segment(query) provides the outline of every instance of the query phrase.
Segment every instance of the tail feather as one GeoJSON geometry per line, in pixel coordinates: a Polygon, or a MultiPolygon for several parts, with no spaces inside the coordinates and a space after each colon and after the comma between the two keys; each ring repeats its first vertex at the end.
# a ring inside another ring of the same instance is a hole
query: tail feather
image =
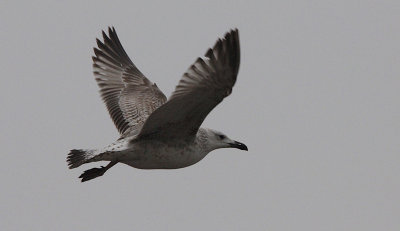
{"type": "Polygon", "coordinates": [[[82,149],[75,149],[71,150],[67,157],[67,162],[70,169],[76,168],[83,164],[90,162],[90,160],[93,156],[94,150],[82,149]]]}

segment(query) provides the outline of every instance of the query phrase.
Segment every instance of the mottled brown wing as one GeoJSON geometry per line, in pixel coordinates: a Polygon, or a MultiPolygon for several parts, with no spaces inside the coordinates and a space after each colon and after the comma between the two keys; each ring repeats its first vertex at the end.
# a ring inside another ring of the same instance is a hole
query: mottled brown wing
{"type": "Polygon", "coordinates": [[[198,58],[183,76],[169,100],[164,104],[153,112],[146,121],[139,134],[140,138],[155,136],[169,138],[187,138],[194,137],[202,123],[211,110],[215,107],[226,97],[230,94],[235,83],[239,69],[240,57],[240,50],[238,29],[229,32],[221,39],[217,41],[213,48],[207,51],[204,59],[198,58]]]}
{"type": "Polygon", "coordinates": [[[103,30],[103,42],[96,38],[98,48],[94,48],[95,56],[93,56],[93,67],[95,78],[100,88],[100,93],[102,98],[105,103],[111,117],[118,130],[122,135],[140,130],[144,122],[152,112],[166,101],[165,95],[159,90],[157,86],[147,79],[136,67],[130,59],[123,48],[119,40],[116,32],[114,28],[109,28],[108,37],[103,30]]]}

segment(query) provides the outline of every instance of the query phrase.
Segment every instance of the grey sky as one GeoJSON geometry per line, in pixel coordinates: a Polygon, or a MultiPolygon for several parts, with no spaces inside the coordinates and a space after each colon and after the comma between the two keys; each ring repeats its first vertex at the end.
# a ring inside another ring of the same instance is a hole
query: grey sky
{"type": "Polygon", "coordinates": [[[211,1],[180,1],[144,2],[126,1],[61,3],[24,1],[5,1],[0,6],[0,99],[2,110],[0,117],[1,166],[0,171],[0,230],[305,230],[400,230],[399,144],[400,134],[400,23],[400,1],[252,1],[211,1]],[[96,37],[111,24],[115,27],[128,54],[142,72],[169,96],[187,68],[230,28],[239,27],[242,52],[240,72],[231,96],[224,100],[207,118],[203,126],[221,130],[231,137],[247,144],[249,152],[231,149],[216,150],[196,165],[178,170],[138,170],[121,164],[113,168],[102,177],[83,184],[77,178],[84,170],[104,163],[98,163],[72,170],[67,169],[65,159],[69,149],[101,147],[117,139],[118,134],[101,100],[92,74],[91,57],[96,37]]]}

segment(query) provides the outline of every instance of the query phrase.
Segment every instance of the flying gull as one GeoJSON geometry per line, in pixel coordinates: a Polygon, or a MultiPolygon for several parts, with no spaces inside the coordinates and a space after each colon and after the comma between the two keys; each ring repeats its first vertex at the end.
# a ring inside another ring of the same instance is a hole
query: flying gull
{"type": "Polygon", "coordinates": [[[101,161],[110,161],[106,167],[94,168],[85,171],[80,177],[82,182],[90,180],[103,175],[106,171],[118,163],[123,163],[138,169],[175,169],[190,166],[200,161],[211,151],[221,148],[235,148],[248,151],[247,146],[231,139],[221,132],[211,129],[200,127],[207,115],[226,97],[230,95],[238,74],[240,59],[240,50],[238,29],[232,30],[225,34],[224,38],[217,41],[213,48],[207,51],[204,58],[198,58],[184,74],[172,95],[168,100],[158,87],[143,75],[132,62],[121,45],[114,27],[108,29],[108,36],[102,30],[103,42],[96,38],[98,48],[94,48],[93,65],[94,75],[100,89],[100,93],[112,119],[121,136],[117,141],[101,149],[77,149],[71,150],[67,157],[68,167],[72,169],[87,163],[101,161]]]}

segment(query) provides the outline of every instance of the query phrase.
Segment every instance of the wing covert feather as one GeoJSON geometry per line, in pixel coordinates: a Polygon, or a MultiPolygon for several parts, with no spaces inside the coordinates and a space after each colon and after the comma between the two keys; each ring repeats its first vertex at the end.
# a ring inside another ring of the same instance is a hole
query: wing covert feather
{"type": "Polygon", "coordinates": [[[108,35],[103,31],[103,42],[96,38],[97,46],[94,50],[95,56],[92,57],[93,61],[93,71],[100,90],[100,94],[105,104],[114,123],[121,135],[126,135],[132,132],[137,133],[149,115],[166,101],[165,95],[159,90],[157,86],[150,81],[140,72],[127,55],[121,44],[114,28],[109,28],[108,35]]]}
{"type": "Polygon", "coordinates": [[[235,84],[239,68],[240,60],[240,50],[238,29],[235,29],[225,34],[224,38],[217,41],[213,48],[207,51],[204,58],[199,58],[190,67],[183,76],[169,100],[157,109],[148,117],[138,136],[142,138],[153,136],[171,138],[187,138],[194,137],[202,123],[211,110],[217,106],[224,98],[231,94],[232,88],[235,84]]]}

